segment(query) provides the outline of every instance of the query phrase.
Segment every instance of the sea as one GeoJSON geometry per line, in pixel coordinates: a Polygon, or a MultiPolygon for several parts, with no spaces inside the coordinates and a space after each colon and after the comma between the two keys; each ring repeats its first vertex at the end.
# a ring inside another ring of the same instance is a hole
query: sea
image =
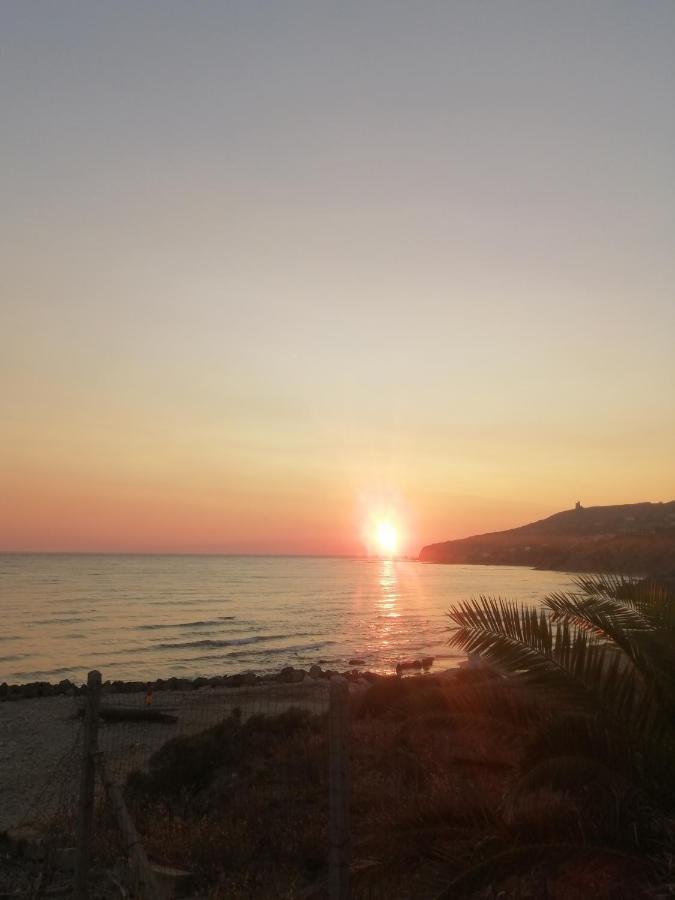
{"type": "Polygon", "coordinates": [[[349,669],[352,658],[364,661],[358,667],[390,674],[398,661],[434,656],[434,670],[457,666],[464,657],[450,647],[447,612],[455,603],[482,595],[502,596],[536,607],[548,593],[571,587],[571,574],[516,567],[441,565],[391,559],[168,555],[58,555],[0,554],[0,682],[56,681],[67,678],[81,683],[90,669],[100,669],[104,680],[154,680],[158,678],[224,675],[242,672],[271,673],[289,665],[306,668],[315,663],[330,669],[349,669]]]}

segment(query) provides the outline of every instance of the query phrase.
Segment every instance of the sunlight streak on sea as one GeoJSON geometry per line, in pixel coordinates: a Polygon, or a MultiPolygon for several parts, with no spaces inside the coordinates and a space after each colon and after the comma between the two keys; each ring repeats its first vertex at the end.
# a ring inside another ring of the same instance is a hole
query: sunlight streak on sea
{"type": "Polygon", "coordinates": [[[40,555],[0,554],[0,682],[82,680],[88,670],[98,667],[107,679],[139,679],[275,671],[284,666],[308,667],[315,662],[332,669],[348,668],[350,659],[364,660],[362,668],[391,673],[399,660],[435,656],[435,669],[455,665],[462,659],[448,647],[446,610],[454,602],[482,594],[498,595],[537,605],[546,593],[570,587],[570,574],[538,571],[520,567],[444,566],[396,560],[275,557],[88,555],[40,555]]]}

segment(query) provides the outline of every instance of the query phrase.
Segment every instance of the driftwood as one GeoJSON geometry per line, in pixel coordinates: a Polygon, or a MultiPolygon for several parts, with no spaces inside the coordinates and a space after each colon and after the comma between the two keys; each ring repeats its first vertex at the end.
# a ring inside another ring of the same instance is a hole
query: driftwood
{"type": "Polygon", "coordinates": [[[127,809],[121,790],[114,782],[110,776],[104,756],[100,753],[98,761],[100,774],[116,820],[122,834],[132,873],[134,879],[140,887],[140,896],[149,900],[159,900],[161,895],[153,869],[145,853],[140,836],[127,809]]]}
{"type": "MultiPolygon", "coordinates": [[[[99,717],[106,721],[116,722],[117,721],[142,721],[164,723],[174,723],[178,721],[178,717],[173,714],[148,707],[128,707],[117,705],[101,705],[99,711],[99,717]]],[[[78,717],[84,716],[85,710],[82,708],[78,710],[78,717]]]]}

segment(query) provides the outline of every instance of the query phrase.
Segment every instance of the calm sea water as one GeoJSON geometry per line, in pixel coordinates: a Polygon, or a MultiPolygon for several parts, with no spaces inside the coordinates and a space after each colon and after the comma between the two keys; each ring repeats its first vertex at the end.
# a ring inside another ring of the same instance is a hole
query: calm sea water
{"type": "Polygon", "coordinates": [[[447,645],[447,609],[454,602],[487,592],[536,605],[546,593],[570,586],[571,575],[516,567],[442,566],[403,561],[317,558],[95,555],[5,555],[0,555],[0,681],[83,679],[89,669],[100,668],[104,678],[146,680],[163,677],[275,671],[288,664],[303,667],[316,663],[335,668],[346,667],[350,658],[359,657],[373,671],[391,671],[398,660],[428,655],[436,657],[436,668],[456,664],[459,658],[447,645]]]}

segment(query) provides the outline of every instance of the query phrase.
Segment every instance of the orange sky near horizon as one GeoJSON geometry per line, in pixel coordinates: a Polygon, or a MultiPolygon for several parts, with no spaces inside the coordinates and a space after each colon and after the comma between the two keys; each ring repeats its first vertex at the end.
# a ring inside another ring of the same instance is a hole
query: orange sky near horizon
{"type": "MultiPolygon", "coordinates": [[[[180,453],[165,433],[155,438],[127,434],[126,455],[119,447],[106,445],[99,434],[82,443],[63,442],[67,457],[58,459],[31,442],[33,450],[11,461],[12,479],[2,477],[0,549],[79,552],[197,552],[359,555],[371,551],[375,522],[389,519],[400,532],[400,553],[415,555],[424,543],[515,526],[572,506],[579,494],[585,505],[669,498],[658,493],[660,480],[667,484],[668,466],[661,471],[648,468],[649,452],[643,453],[644,477],[631,491],[616,489],[623,476],[632,477],[629,468],[606,471],[599,448],[587,454],[588,474],[579,479],[574,459],[566,461],[564,442],[549,463],[557,471],[555,491],[543,480],[533,489],[532,473],[517,463],[522,445],[496,462],[486,448],[482,459],[463,466],[461,450],[446,461],[413,446],[395,456],[390,449],[380,463],[372,450],[368,467],[362,465],[363,451],[354,451],[351,468],[343,449],[320,458],[318,446],[308,457],[302,454],[268,461],[218,458],[222,444],[193,435],[191,446],[180,453]],[[459,493],[470,485],[472,479],[495,492],[486,496],[459,493]]],[[[640,459],[640,447],[633,445],[631,463],[640,459]]]]}
{"type": "Polygon", "coordinates": [[[675,130],[669,86],[675,83],[675,6],[611,4],[456,3],[418,8],[413,4],[227,4],[199,7],[168,0],[159,7],[122,1],[108,5],[4,5],[0,10],[0,101],[3,110],[0,239],[0,550],[358,554],[368,550],[374,520],[389,518],[401,532],[400,552],[414,556],[425,543],[516,526],[573,506],[675,499],[675,177],[675,130]]]}

